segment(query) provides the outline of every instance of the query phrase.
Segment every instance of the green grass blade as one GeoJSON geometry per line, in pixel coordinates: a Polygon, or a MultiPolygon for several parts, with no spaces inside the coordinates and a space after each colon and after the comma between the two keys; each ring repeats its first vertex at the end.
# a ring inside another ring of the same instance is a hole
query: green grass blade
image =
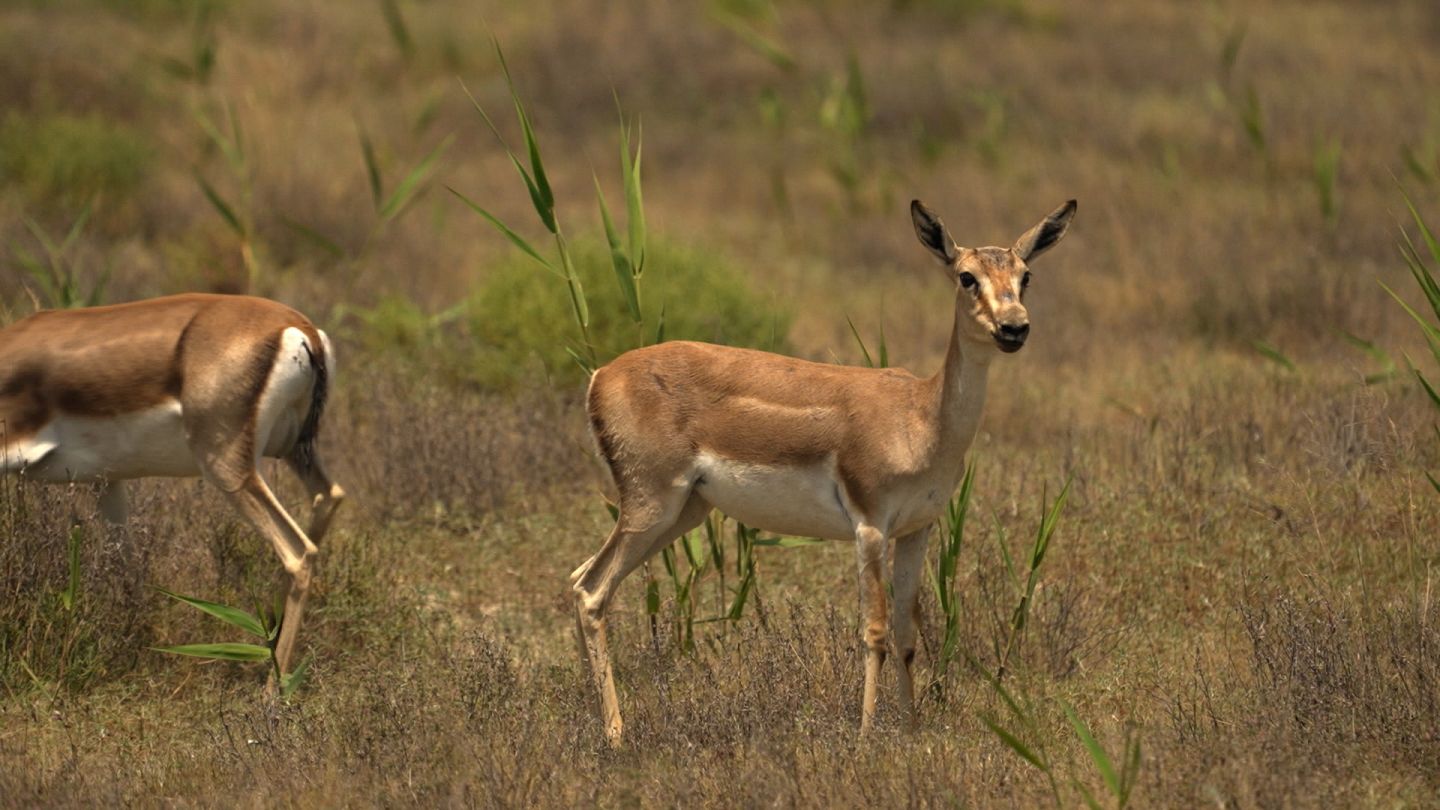
{"type": "Polygon", "coordinates": [[[78,217],[72,224],[66,236],[57,249],[60,254],[66,254],[78,239],[93,210],[93,200],[86,203],[78,217]]]}
{"type": "Polygon", "coordinates": [[[1402,160],[1406,166],[1416,178],[1427,185],[1434,181],[1435,177],[1431,170],[1427,169],[1409,145],[1401,145],[1400,150],[1402,160]]]}
{"type": "Polygon", "coordinates": [[[1103,810],[1103,805],[1100,804],[1085,786],[1077,781],[1073,781],[1074,787],[1080,792],[1081,797],[1085,804],[1091,810],[1103,810]]]}
{"type": "Polygon", "coordinates": [[[1432,310],[1440,319],[1440,282],[1436,281],[1431,272],[1419,255],[1418,251],[1408,233],[1401,231],[1402,241],[1401,252],[1418,286],[1420,286],[1432,310]]]}
{"type": "Polygon", "coordinates": [[[587,375],[594,372],[595,368],[591,361],[586,358],[568,346],[564,349],[577,364],[587,375]]]}
{"type": "Polygon", "coordinates": [[[617,283],[631,318],[636,323],[642,323],[642,316],[636,284],[630,261],[625,252],[613,223],[604,195],[597,176],[594,180],[598,205],[607,242],[609,246],[612,266],[616,276],[617,283]]]}
{"type": "Polygon", "coordinates": [[[366,167],[368,180],[374,209],[378,212],[381,208],[383,195],[383,182],[373,144],[363,127],[359,132],[363,157],[366,167]]]}
{"type": "Polygon", "coordinates": [[[665,338],[665,327],[666,323],[665,319],[666,311],[663,301],[657,319],[657,323],[654,343],[658,344],[664,342],[665,338]]]}
{"type": "Polygon", "coordinates": [[[866,366],[870,368],[874,368],[874,362],[863,339],[859,333],[857,328],[848,314],[846,314],[846,321],[862,353],[866,366]]]}
{"type": "Polygon", "coordinates": [[[491,119],[468,89],[462,80],[461,86],[477,112],[495,137],[502,146],[525,184],[533,204],[544,225],[552,234],[557,232],[557,227],[553,212],[553,200],[548,206],[544,201],[542,193],[536,182],[508,145],[491,119]]]}
{"type": "Polygon", "coordinates": [[[207,643],[160,647],[151,647],[153,651],[203,658],[237,661],[271,661],[272,653],[269,647],[245,643],[226,642],[228,643],[207,643]]]}
{"type": "Polygon", "coordinates": [[[246,232],[245,228],[234,211],[205,179],[202,175],[196,172],[195,176],[205,197],[240,238],[246,238],[246,232]]]}
{"type": "Polygon", "coordinates": [[[1056,499],[1052,504],[1042,521],[1041,527],[1037,535],[1036,551],[1032,558],[1032,570],[1039,568],[1050,545],[1050,540],[1058,524],[1061,513],[1066,503],[1074,479],[1072,475],[1066,481],[1056,499]]]}
{"type": "Polygon", "coordinates": [[[1298,370],[1296,364],[1275,347],[1263,341],[1258,340],[1254,340],[1251,345],[1259,354],[1289,371],[1294,372],[1298,370]]]}
{"type": "Polygon", "coordinates": [[[345,255],[343,249],[335,242],[313,228],[287,216],[281,215],[281,222],[287,227],[316,247],[336,258],[341,258],[345,255]]]}
{"type": "Polygon", "coordinates": [[[554,222],[554,197],[544,169],[539,146],[530,120],[514,82],[498,40],[492,40],[521,126],[533,178],[532,195],[537,211],[553,234],[557,231],[554,222]]]}
{"type": "Polygon", "coordinates": [[[230,606],[193,597],[181,595],[163,588],[157,588],[158,591],[172,598],[185,603],[262,639],[268,639],[268,634],[258,618],[246,612],[230,606]]]}
{"type": "Polygon", "coordinates": [[[1398,368],[1393,358],[1375,343],[1359,337],[1347,331],[1341,330],[1340,334],[1348,342],[1369,356],[1381,365],[1381,370],[1377,373],[1366,375],[1363,380],[1367,386],[1390,379],[1398,373],[1398,368]]]}
{"type": "Polygon", "coordinates": [[[988,729],[998,737],[1007,746],[1018,755],[1038,769],[1042,771],[1048,772],[1048,768],[1037,755],[1030,750],[1018,737],[988,717],[982,716],[981,719],[988,729]]]}
{"type": "Polygon", "coordinates": [[[564,274],[558,270],[547,260],[527,241],[507,226],[492,214],[452,187],[446,188],[470,208],[488,221],[517,247],[551,273],[561,278],[565,278],[564,274]]]}
{"type": "Polygon", "coordinates": [[[732,32],[745,44],[780,70],[790,72],[797,69],[798,63],[780,44],[764,36],[737,17],[729,13],[711,12],[714,19],[721,25],[732,32]]]}
{"type": "Polygon", "coordinates": [[[202,111],[195,108],[192,112],[198,123],[207,136],[220,148],[227,162],[236,173],[243,171],[245,161],[238,140],[234,141],[224,135],[202,111]]]}
{"type": "Polygon", "coordinates": [[[1405,200],[1408,209],[1412,216],[1429,251],[1432,258],[1435,262],[1440,263],[1440,243],[1437,239],[1420,214],[1409,196],[1402,191],[1402,196],[1405,200]]]}
{"type": "Polygon", "coordinates": [[[1010,582],[1018,593],[1021,584],[1014,565],[1013,558],[1009,550],[1004,532],[997,515],[993,515],[995,525],[997,530],[996,534],[997,544],[1010,582]]]}
{"type": "Polygon", "coordinates": [[[753,588],[755,580],[753,568],[744,574],[739,585],[736,589],[734,597],[725,618],[734,621],[742,619],[744,607],[753,588]]]}
{"type": "Polygon", "coordinates": [[[1421,328],[1427,338],[1431,342],[1432,348],[1436,341],[1440,341],[1440,330],[1433,326],[1422,316],[1412,308],[1396,293],[1381,281],[1381,286],[1390,294],[1421,328]]]}
{"type": "Polygon", "coordinates": [[[388,31],[404,59],[408,61],[414,55],[415,45],[396,1],[397,0],[382,0],[381,5],[382,12],[388,31]]]}
{"type": "Polygon", "coordinates": [[[1061,700],[1061,706],[1072,727],[1090,756],[1106,785],[1114,796],[1119,797],[1121,793],[1121,783],[1110,759],[1087,726],[1068,702],[1061,700]]]}
{"type": "Polygon", "coordinates": [[[753,546],[762,547],[794,548],[825,544],[825,540],[814,538],[779,536],[781,537],[758,538],[753,541],[753,546]]]}
{"type": "Polygon", "coordinates": [[[393,219],[410,203],[422,185],[435,170],[437,162],[454,140],[454,135],[446,137],[411,170],[401,182],[380,209],[379,213],[383,220],[393,219]]]}
{"type": "MultiPolygon", "coordinates": [[[[558,252],[560,256],[563,270],[571,297],[572,306],[577,322],[588,339],[589,313],[588,304],[581,280],[575,268],[566,241],[558,232],[555,236],[558,252]]],[[[593,346],[585,347],[593,352],[593,346]]]]}
{"type": "Polygon", "coordinates": [[[1434,388],[1420,370],[1416,369],[1412,369],[1415,376],[1430,398],[1435,407],[1440,408],[1440,393],[1434,388]]]}
{"type": "Polygon", "coordinates": [[[457,79],[463,91],[496,139],[513,159],[513,151],[509,149],[508,145],[491,119],[477,100],[469,90],[467,86],[462,79],[457,79]]]}
{"type": "Polygon", "coordinates": [[[30,232],[41,244],[47,255],[53,259],[59,255],[60,251],[59,247],[55,244],[46,231],[36,222],[28,216],[22,216],[22,221],[30,232]]]}
{"type": "Polygon", "coordinates": [[[637,277],[642,274],[645,266],[647,233],[643,202],[641,179],[641,170],[642,134],[637,126],[633,160],[631,156],[629,130],[622,123],[621,132],[622,168],[626,197],[628,224],[629,254],[637,277]]]}
{"type": "Polygon", "coordinates": [[[311,659],[307,657],[289,673],[280,678],[280,693],[282,698],[288,699],[308,680],[309,667],[311,659]]]}

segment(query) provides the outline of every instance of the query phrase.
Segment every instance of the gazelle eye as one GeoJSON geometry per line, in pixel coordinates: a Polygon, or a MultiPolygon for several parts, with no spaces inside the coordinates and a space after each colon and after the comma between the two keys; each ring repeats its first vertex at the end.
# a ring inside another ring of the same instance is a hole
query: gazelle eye
{"type": "Polygon", "coordinates": [[[977,280],[971,273],[965,272],[961,272],[959,275],[959,281],[962,287],[966,289],[974,289],[977,284],[977,280]]]}
{"type": "Polygon", "coordinates": [[[1031,281],[1031,275],[1029,271],[1026,271],[1022,276],[1020,284],[1022,290],[1027,289],[1031,281]]]}

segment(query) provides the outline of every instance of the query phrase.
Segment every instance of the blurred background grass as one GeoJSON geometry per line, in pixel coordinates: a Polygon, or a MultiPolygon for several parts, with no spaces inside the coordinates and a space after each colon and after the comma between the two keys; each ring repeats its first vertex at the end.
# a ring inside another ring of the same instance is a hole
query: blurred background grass
{"type": "MultiPolygon", "coordinates": [[[[1421,471],[1440,462],[1422,394],[1387,366],[1424,345],[1377,280],[1410,293],[1397,246],[1406,190],[1433,223],[1440,213],[1440,19],[1427,1],[1070,4],[1040,0],[605,2],[115,2],[61,0],[0,6],[0,321],[47,304],[210,290],[270,295],[306,311],[338,340],[337,392],[323,433],[335,475],[353,495],[325,547],[314,615],[301,636],[316,664],[298,705],[259,710],[255,670],[164,659],[144,647],[197,639],[212,630],[144,587],[147,583],[244,604],[278,576],[271,553],[197,483],[142,485],[133,526],[113,533],[94,520],[91,494],[3,483],[0,559],[1,802],[251,804],[575,802],[616,804],[1035,803],[1050,792],[976,720],[994,698],[976,681],[929,694],[920,734],[853,742],[860,677],[850,550],[841,545],[760,551],[760,613],[737,625],[705,625],[693,656],[647,630],[640,576],[622,588],[612,636],[633,745],[618,756],[602,752],[568,631],[564,576],[598,545],[608,525],[580,413],[583,379],[562,348],[576,340],[562,281],[539,270],[443,188],[453,187],[536,239],[530,201],[456,80],[461,78],[513,146],[520,140],[490,36],[499,38],[534,122],[593,308],[602,360],[627,342],[622,302],[610,289],[592,176],[618,201],[616,99],[643,121],[646,213],[652,237],[646,305],[665,305],[668,334],[860,363],[846,315],[873,346],[883,326],[891,362],[928,374],[942,358],[951,294],[914,241],[905,204],[922,197],[964,244],[1005,244],[1065,198],[1082,203],[1073,233],[1035,268],[1031,344],[996,367],[977,457],[976,510],[959,576],[970,649],[987,647],[1011,603],[996,541],[1022,545],[1038,520],[1042,494],[1076,476],[1016,675],[1036,699],[1069,699],[1107,744],[1138,727],[1145,755],[1136,801],[1142,805],[1427,804],[1440,788],[1440,691],[1431,585],[1438,509],[1421,471]],[[63,607],[71,521],[81,526],[81,598],[63,607]]],[[[1061,759],[1084,761],[1058,709],[1041,711],[1061,759]]]]}

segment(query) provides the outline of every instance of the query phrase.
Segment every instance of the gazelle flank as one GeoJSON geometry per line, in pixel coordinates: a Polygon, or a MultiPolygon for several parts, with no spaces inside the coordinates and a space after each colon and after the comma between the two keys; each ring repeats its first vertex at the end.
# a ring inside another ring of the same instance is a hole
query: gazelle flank
{"type": "Polygon", "coordinates": [[[318,546],[345,492],[327,476],[315,448],[333,357],[328,337],[300,313],[273,301],[255,297],[187,294],[103,307],[39,312],[0,330],[0,473],[16,473],[34,481],[102,483],[101,509],[109,520],[123,523],[127,515],[124,480],[152,476],[200,476],[218,488],[275,549],[291,580],[275,654],[279,672],[287,672],[301,620],[318,546]],[[283,458],[303,481],[314,509],[308,532],[300,530],[261,478],[256,465],[261,457],[283,458]]]}
{"type": "Polygon", "coordinates": [[[917,200],[910,207],[917,238],[940,263],[954,290],[954,315],[945,362],[936,375],[922,379],[900,369],[874,369],[815,363],[775,354],[694,342],[670,342],[628,352],[594,373],[586,399],[591,428],[619,493],[619,519],[601,548],[571,574],[581,656],[597,688],[601,722],[610,741],[619,744],[623,729],[606,642],[605,612],[617,584],[644,561],[699,524],[713,508],[754,527],[783,534],[855,540],[866,655],[861,731],[869,729],[875,710],[878,677],[890,642],[900,657],[899,691],[908,722],[914,723],[911,665],[916,641],[915,614],[928,533],[961,479],[965,454],[979,426],[991,360],[1022,348],[1031,327],[1023,299],[1029,276],[1028,263],[1062,239],[1077,208],[1073,200],[1062,205],[1008,247],[958,248],[939,218],[917,200]],[[888,603],[883,567],[893,541],[892,612],[888,603]]]}

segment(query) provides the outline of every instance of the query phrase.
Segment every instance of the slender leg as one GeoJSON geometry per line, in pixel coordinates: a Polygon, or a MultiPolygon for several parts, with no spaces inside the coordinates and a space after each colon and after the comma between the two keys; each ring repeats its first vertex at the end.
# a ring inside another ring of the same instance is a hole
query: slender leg
{"type": "Polygon", "coordinates": [[[227,495],[238,509],[273,546],[291,580],[291,586],[287,596],[280,634],[275,649],[275,657],[277,668],[281,674],[288,672],[293,648],[301,625],[304,607],[313,571],[313,561],[319,550],[300,529],[276,500],[268,487],[257,473],[252,473],[242,484],[240,489],[227,495]]]}
{"type": "Polygon", "coordinates": [[[909,727],[912,731],[918,724],[914,703],[912,668],[915,652],[919,603],[918,598],[929,531],[928,527],[897,539],[894,554],[892,585],[893,595],[892,636],[900,663],[898,678],[900,702],[909,727]]]}
{"type": "Polygon", "coordinates": [[[887,653],[887,598],[884,573],[886,553],[886,536],[877,528],[863,524],[856,531],[857,551],[862,617],[862,637],[866,647],[865,678],[862,705],[861,734],[866,733],[872,725],[877,703],[878,680],[887,653]]]}
{"type": "Polygon", "coordinates": [[[127,523],[129,515],[129,508],[124,481],[118,480],[105,481],[101,486],[98,502],[99,509],[102,516],[107,522],[114,526],[122,526],[127,523]]]}
{"type": "Polygon", "coordinates": [[[618,746],[624,731],[609,658],[604,616],[610,598],[619,582],[647,559],[685,532],[700,524],[712,508],[698,496],[681,491],[686,500],[671,497],[673,504],[658,510],[632,506],[628,511],[623,500],[616,526],[598,553],[578,569],[573,584],[576,601],[577,639],[582,662],[589,670],[598,693],[600,718],[611,746],[618,746]],[[656,514],[655,519],[642,522],[631,515],[656,514]]]}
{"type": "Polygon", "coordinates": [[[346,497],[346,492],[329,478],[318,455],[313,453],[307,462],[293,452],[285,458],[287,464],[301,480],[307,490],[311,502],[312,514],[310,526],[306,534],[312,542],[318,545],[326,533],[335,512],[346,497]]]}

